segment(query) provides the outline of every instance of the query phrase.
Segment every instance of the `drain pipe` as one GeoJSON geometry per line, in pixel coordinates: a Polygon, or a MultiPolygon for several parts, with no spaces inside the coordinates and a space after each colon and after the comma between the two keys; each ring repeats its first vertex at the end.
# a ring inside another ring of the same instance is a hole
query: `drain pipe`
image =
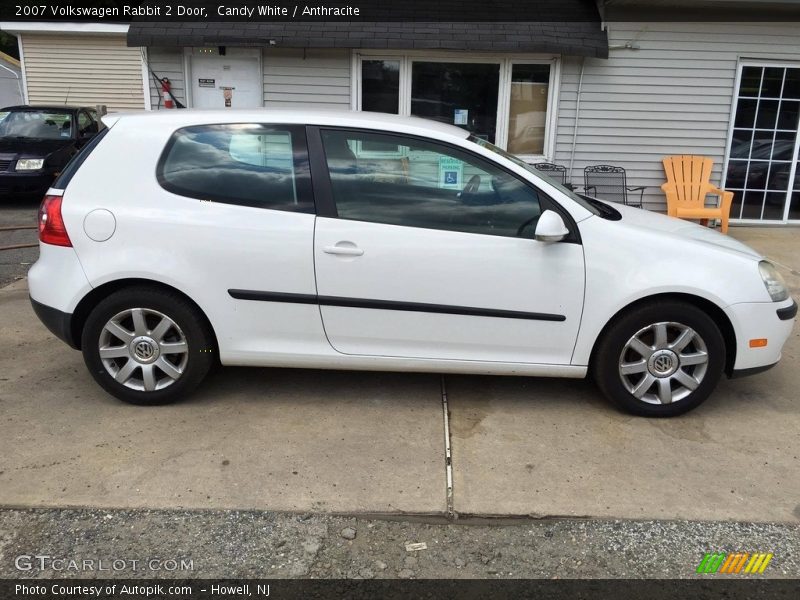
{"type": "Polygon", "coordinates": [[[577,90],[576,97],[575,117],[574,124],[569,166],[570,180],[573,180],[573,169],[575,156],[580,113],[582,86],[586,61],[585,57],[582,57],[577,90]]]}

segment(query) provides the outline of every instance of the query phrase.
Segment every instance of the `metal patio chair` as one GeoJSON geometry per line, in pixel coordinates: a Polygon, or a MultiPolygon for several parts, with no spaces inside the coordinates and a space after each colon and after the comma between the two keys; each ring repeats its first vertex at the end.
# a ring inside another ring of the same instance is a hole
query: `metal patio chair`
{"type": "Polygon", "coordinates": [[[610,165],[589,165],[584,170],[584,187],[587,194],[603,200],[621,203],[625,205],[641,208],[643,200],[643,193],[647,186],[627,187],[626,172],[624,168],[610,165]],[[633,197],[638,191],[638,201],[629,201],[628,192],[634,192],[633,197]]]}
{"type": "Polygon", "coordinates": [[[569,189],[573,189],[572,185],[567,182],[567,170],[565,166],[556,164],[542,162],[544,163],[534,163],[532,166],[543,175],[554,180],[569,189]]]}

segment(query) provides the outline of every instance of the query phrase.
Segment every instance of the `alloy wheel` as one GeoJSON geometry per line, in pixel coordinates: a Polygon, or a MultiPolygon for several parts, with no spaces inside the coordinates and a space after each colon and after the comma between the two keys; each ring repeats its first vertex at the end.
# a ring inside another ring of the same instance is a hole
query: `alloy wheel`
{"type": "Polygon", "coordinates": [[[619,375],[627,391],[638,399],[649,404],[670,404],[687,398],[701,384],[708,368],[709,356],[705,342],[694,329],[678,322],[657,322],[643,328],[631,337],[625,345],[620,355],[618,363],[619,375]]]}
{"type": "Polygon", "coordinates": [[[118,313],[106,322],[99,337],[99,356],[106,371],[119,383],[133,390],[149,392],[163,389],[173,384],[183,375],[189,358],[187,339],[180,327],[169,316],[155,310],[143,308],[131,308],[118,313]]]}

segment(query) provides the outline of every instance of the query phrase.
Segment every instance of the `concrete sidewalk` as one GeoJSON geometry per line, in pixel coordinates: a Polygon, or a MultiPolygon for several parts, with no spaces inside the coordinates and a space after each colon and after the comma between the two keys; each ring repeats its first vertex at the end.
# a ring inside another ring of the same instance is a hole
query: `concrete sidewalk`
{"type": "MultiPolygon", "coordinates": [[[[443,419],[439,376],[432,375],[266,369],[222,369],[189,400],[173,406],[145,408],[125,405],[106,395],[87,374],[80,355],[51,336],[32,314],[24,281],[0,289],[0,505],[181,508],[236,508],[318,512],[443,514],[447,511],[443,419]]],[[[453,507],[457,513],[488,515],[561,515],[800,522],[800,408],[798,404],[800,332],[796,330],[778,367],[757,377],[724,382],[704,406],[681,418],[655,421],[627,416],[610,407],[590,384],[582,381],[491,377],[447,377],[455,481],[453,507]]],[[[794,229],[735,229],[731,232],[789,267],[783,271],[796,297],[800,296],[800,237],[794,229]]]]}
{"type": "MultiPolygon", "coordinates": [[[[697,409],[677,419],[657,420],[637,418],[611,410],[593,387],[582,381],[479,377],[448,377],[455,483],[455,511],[470,514],[515,514],[651,518],[732,519],[755,521],[800,521],[800,364],[800,327],[796,327],[778,366],[764,374],[735,380],[723,379],[713,396],[697,409]]],[[[731,234],[786,267],[781,270],[795,298],[800,298],[800,230],[793,228],[731,228],[731,234]]]]}
{"type": "Polygon", "coordinates": [[[433,375],[329,372],[285,369],[225,369],[211,377],[189,401],[170,406],[140,407],[126,405],[104,393],[87,373],[80,354],[52,337],[33,315],[23,281],[0,290],[0,495],[1,505],[130,507],[253,508],[292,511],[442,513],[445,509],[442,413],[439,376],[433,375]]]}

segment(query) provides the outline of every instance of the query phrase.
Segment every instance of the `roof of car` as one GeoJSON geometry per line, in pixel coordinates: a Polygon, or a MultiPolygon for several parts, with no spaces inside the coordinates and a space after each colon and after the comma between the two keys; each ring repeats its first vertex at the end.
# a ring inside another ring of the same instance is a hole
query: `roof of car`
{"type": "Polygon", "coordinates": [[[0,110],[5,111],[37,111],[42,110],[68,112],[75,111],[85,108],[92,108],[72,105],[17,105],[15,106],[11,106],[5,107],[0,110]]]}
{"type": "Polygon", "coordinates": [[[386,130],[398,129],[407,132],[414,130],[421,134],[433,132],[466,139],[469,134],[466,130],[449,124],[417,117],[410,117],[381,113],[347,110],[328,110],[320,109],[308,110],[286,109],[238,109],[216,110],[175,109],[145,112],[109,114],[103,117],[103,122],[110,126],[119,119],[134,119],[154,123],[165,123],[181,127],[193,125],[208,124],[255,122],[260,123],[275,123],[342,126],[386,130]]]}

